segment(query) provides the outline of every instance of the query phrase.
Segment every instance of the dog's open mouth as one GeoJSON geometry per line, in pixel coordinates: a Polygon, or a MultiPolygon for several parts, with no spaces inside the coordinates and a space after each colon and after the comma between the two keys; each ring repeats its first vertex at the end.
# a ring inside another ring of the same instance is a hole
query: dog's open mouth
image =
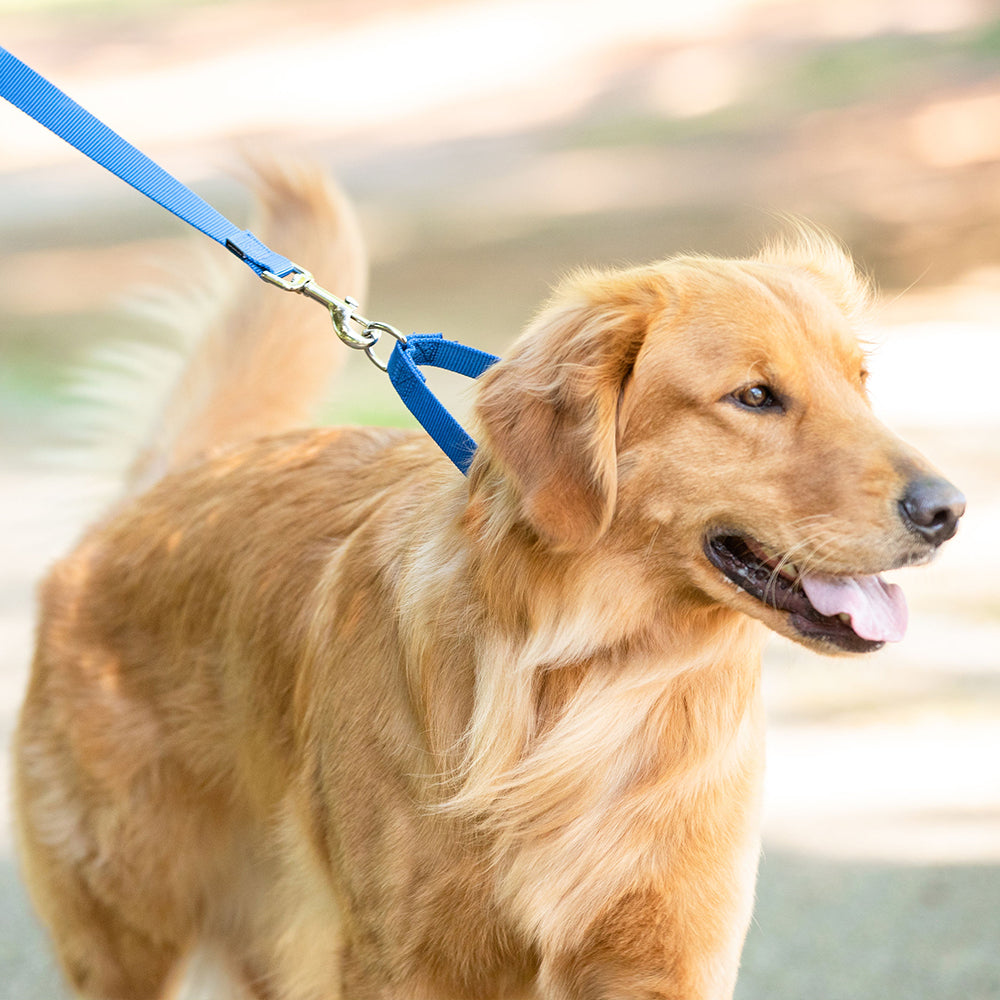
{"type": "Polygon", "coordinates": [[[831,645],[846,652],[869,652],[880,648],[885,642],[902,640],[907,625],[907,608],[903,592],[897,585],[887,583],[878,576],[838,576],[804,573],[789,560],[750,537],[719,532],[706,540],[705,551],[710,561],[729,579],[766,606],[788,614],[790,623],[804,638],[831,645]]]}

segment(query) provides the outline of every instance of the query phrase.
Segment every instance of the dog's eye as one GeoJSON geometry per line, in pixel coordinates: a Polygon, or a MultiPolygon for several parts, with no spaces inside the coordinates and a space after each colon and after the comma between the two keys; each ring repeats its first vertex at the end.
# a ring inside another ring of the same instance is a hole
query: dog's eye
{"type": "Polygon", "coordinates": [[[758,409],[781,408],[781,404],[769,386],[761,384],[753,384],[742,388],[731,394],[731,398],[740,406],[751,409],[758,409]]]}

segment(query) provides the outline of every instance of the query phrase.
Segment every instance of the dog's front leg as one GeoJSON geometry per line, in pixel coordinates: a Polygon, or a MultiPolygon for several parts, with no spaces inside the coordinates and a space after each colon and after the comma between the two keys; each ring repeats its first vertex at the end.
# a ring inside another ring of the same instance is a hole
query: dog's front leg
{"type": "MultiPolygon", "coordinates": [[[[748,923],[750,903],[732,898],[725,906],[710,887],[707,896],[686,901],[691,904],[678,908],[675,900],[657,899],[642,891],[619,902],[613,910],[596,920],[579,946],[560,952],[543,961],[539,977],[540,995],[549,1000],[730,1000],[734,991],[741,950],[748,923]]],[[[739,896],[752,895],[752,882],[739,896]]]]}
{"type": "Polygon", "coordinates": [[[759,763],[755,755],[745,768],[743,794],[734,794],[734,786],[709,785],[679,801],[674,808],[657,814],[651,825],[637,824],[593,854],[588,866],[571,865],[576,878],[559,894],[554,863],[543,869],[547,875],[533,884],[539,957],[538,995],[549,1000],[732,1000],[741,951],[751,916],[760,846],[757,794],[759,763]]]}

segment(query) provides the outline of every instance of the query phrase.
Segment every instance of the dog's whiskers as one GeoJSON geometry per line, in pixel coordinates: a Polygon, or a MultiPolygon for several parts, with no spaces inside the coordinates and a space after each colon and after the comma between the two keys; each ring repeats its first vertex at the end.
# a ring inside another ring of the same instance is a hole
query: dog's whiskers
{"type": "Polygon", "coordinates": [[[793,527],[804,527],[812,522],[817,525],[811,533],[797,542],[782,554],[773,568],[764,587],[764,600],[769,603],[774,603],[779,580],[790,567],[794,567],[796,582],[803,575],[822,572],[831,560],[831,555],[822,551],[825,545],[835,541],[839,536],[837,531],[823,523],[835,520],[831,515],[822,514],[801,519],[793,523],[793,527]]]}

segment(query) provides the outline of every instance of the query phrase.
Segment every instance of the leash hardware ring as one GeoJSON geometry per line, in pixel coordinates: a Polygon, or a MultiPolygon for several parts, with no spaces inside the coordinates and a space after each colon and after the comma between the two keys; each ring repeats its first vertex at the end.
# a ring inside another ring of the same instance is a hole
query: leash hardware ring
{"type": "Polygon", "coordinates": [[[374,354],[374,347],[383,332],[387,333],[397,341],[404,349],[407,345],[407,338],[396,328],[388,324],[376,321],[365,321],[359,317],[354,317],[357,322],[365,323],[365,334],[369,334],[374,337],[374,342],[368,346],[364,348],[366,355],[373,364],[383,372],[388,372],[388,364],[384,362],[374,354]]]}

